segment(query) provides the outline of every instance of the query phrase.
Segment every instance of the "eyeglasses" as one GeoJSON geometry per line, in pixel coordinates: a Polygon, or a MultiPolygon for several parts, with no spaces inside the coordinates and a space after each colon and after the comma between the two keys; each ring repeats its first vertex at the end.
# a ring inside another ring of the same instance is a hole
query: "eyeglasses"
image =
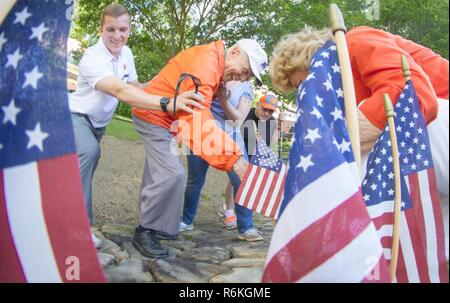
{"type": "Polygon", "coordinates": [[[174,101],[173,115],[175,116],[176,110],[176,101],[181,84],[183,81],[190,78],[193,82],[195,87],[195,93],[198,93],[198,89],[202,84],[200,79],[193,75],[188,73],[182,73],[179,78],[178,81],[175,92],[174,101]]]}

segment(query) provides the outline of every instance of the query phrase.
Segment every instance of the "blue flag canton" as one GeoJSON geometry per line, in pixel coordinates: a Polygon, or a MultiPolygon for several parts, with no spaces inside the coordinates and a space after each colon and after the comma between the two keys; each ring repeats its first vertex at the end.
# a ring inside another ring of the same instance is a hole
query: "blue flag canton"
{"type": "Polygon", "coordinates": [[[74,152],[75,148],[71,118],[68,106],[68,100],[66,84],[66,52],[67,36],[70,26],[70,19],[67,15],[72,4],[66,4],[67,1],[48,1],[23,0],[16,3],[0,27],[0,89],[2,93],[0,97],[0,169],[23,164],[43,159],[51,158],[74,152]]]}
{"type": "MultiPolygon", "coordinates": [[[[416,93],[412,82],[408,81],[398,99],[394,109],[394,119],[396,130],[399,154],[402,188],[401,202],[403,210],[412,207],[412,203],[410,197],[404,177],[433,167],[429,140],[425,121],[421,112],[416,93]]],[[[389,126],[386,124],[384,131],[377,141],[374,148],[369,155],[367,165],[367,172],[362,185],[363,196],[367,206],[378,204],[384,201],[394,200],[394,182],[393,161],[389,131],[389,126]]]]}
{"type": "Polygon", "coordinates": [[[256,154],[251,158],[250,162],[254,165],[267,169],[277,172],[280,172],[282,167],[282,161],[278,159],[274,152],[268,147],[263,139],[259,137],[256,150],[256,154]]]}
{"type": "Polygon", "coordinates": [[[285,204],[303,188],[342,163],[346,162],[350,163],[355,162],[346,125],[344,107],[344,94],[342,88],[341,75],[338,59],[337,47],[334,42],[328,41],[315,54],[312,60],[309,73],[298,89],[297,94],[297,120],[295,125],[292,145],[289,158],[289,166],[286,181],[285,193],[281,211],[285,204]]]}

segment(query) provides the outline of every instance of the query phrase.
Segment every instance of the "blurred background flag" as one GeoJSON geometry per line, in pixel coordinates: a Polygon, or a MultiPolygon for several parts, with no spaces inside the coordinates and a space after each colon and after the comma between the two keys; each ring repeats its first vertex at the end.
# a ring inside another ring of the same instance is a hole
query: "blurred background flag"
{"type": "Polygon", "coordinates": [[[236,203],[241,205],[265,216],[277,219],[279,214],[279,209],[283,195],[285,181],[287,170],[284,164],[266,144],[262,137],[259,136],[255,154],[250,160],[250,164],[242,181],[236,197],[236,203]]]}
{"type": "Polygon", "coordinates": [[[265,282],[389,282],[389,274],[386,262],[382,255],[382,247],[363,201],[356,172],[356,166],[344,117],[343,94],[336,45],[329,40],[313,57],[309,73],[299,88],[297,94],[297,103],[298,113],[289,161],[284,197],[281,205],[279,218],[272,237],[262,279],[265,282]]]}
{"type": "MultiPolygon", "coordinates": [[[[446,268],[444,234],[442,213],[436,186],[436,181],[426,124],[423,117],[412,82],[408,80],[395,105],[394,114],[399,153],[402,188],[401,199],[400,242],[396,276],[397,282],[448,282],[448,273],[446,268]]],[[[367,172],[362,185],[364,199],[381,241],[385,258],[389,261],[391,256],[394,209],[394,177],[392,161],[391,143],[387,124],[384,131],[369,155],[367,166],[367,172]]]]}
{"type": "Polygon", "coordinates": [[[15,3],[0,25],[0,216],[0,282],[101,282],[105,281],[91,238],[89,225],[84,204],[66,88],[66,44],[70,23],[65,14],[70,5],[63,1],[49,1],[22,0],[15,3]]]}

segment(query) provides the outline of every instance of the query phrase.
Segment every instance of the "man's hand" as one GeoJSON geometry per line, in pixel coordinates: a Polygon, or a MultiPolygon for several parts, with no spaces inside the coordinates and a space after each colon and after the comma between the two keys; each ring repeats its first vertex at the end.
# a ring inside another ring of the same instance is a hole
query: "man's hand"
{"type": "Polygon", "coordinates": [[[379,129],[370,122],[360,110],[358,110],[358,121],[360,133],[361,152],[367,152],[371,150],[381,133],[381,130],[379,129]]]}
{"type": "Polygon", "coordinates": [[[234,164],[233,169],[239,177],[242,180],[249,165],[247,161],[245,161],[243,157],[240,157],[236,163],[234,164]]]}
{"type": "MultiPolygon", "coordinates": [[[[193,114],[195,108],[202,109],[206,108],[204,106],[199,103],[204,102],[204,98],[203,97],[200,93],[196,93],[192,90],[193,91],[188,91],[181,93],[183,94],[178,95],[176,105],[176,111],[185,111],[185,112],[193,114]]],[[[169,109],[173,112],[173,97],[167,107],[169,109]]]]}

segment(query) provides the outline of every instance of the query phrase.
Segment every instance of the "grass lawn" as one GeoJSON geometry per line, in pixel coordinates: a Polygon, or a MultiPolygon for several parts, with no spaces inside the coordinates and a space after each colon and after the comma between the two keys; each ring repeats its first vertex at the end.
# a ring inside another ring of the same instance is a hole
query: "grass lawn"
{"type": "Polygon", "coordinates": [[[115,117],[114,117],[108,125],[106,129],[106,135],[110,135],[116,137],[120,139],[124,139],[134,141],[140,141],[140,137],[136,131],[134,126],[131,122],[120,120],[115,117]]]}

